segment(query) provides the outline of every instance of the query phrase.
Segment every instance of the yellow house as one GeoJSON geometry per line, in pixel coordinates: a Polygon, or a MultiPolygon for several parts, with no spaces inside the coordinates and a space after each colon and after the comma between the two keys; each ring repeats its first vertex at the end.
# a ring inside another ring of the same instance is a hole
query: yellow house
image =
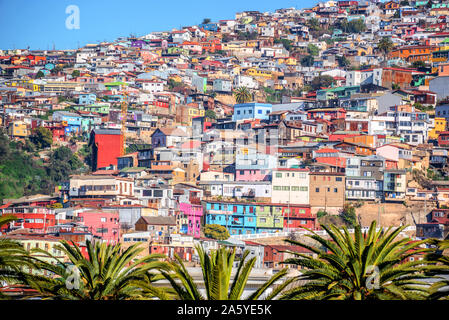
{"type": "Polygon", "coordinates": [[[176,82],[182,82],[182,77],[181,77],[178,75],[173,75],[169,78],[176,82]]]}
{"type": "Polygon", "coordinates": [[[158,209],[157,204],[148,203],[149,207],[141,209],[141,215],[144,216],[158,216],[158,209]]]}
{"type": "Polygon", "coordinates": [[[429,139],[433,139],[434,140],[438,139],[439,133],[443,131],[446,131],[446,119],[444,118],[439,117],[435,117],[435,125],[433,129],[428,133],[429,139]]]}
{"type": "MultiPolygon", "coordinates": [[[[45,251],[51,254],[59,260],[64,262],[68,261],[68,257],[64,253],[59,247],[61,246],[60,241],[61,239],[56,237],[48,236],[43,237],[35,235],[11,234],[0,237],[0,239],[6,239],[16,241],[20,243],[28,252],[31,252],[31,256],[40,259],[49,263],[56,264],[57,260],[40,253],[30,251],[33,249],[40,249],[45,251]]],[[[36,275],[49,275],[48,271],[37,270],[25,267],[24,271],[30,272],[36,275]]]]}
{"type": "Polygon", "coordinates": [[[21,138],[26,137],[29,135],[29,131],[26,124],[22,121],[14,121],[9,124],[8,133],[10,136],[15,137],[19,137],[21,138]]]}
{"type": "Polygon", "coordinates": [[[373,51],[372,47],[368,46],[369,47],[359,47],[355,50],[357,50],[357,55],[360,56],[370,55],[373,54],[373,51]]]}
{"type": "Polygon", "coordinates": [[[285,63],[288,65],[297,65],[297,59],[293,57],[290,57],[286,59],[285,63]]]}
{"type": "Polygon", "coordinates": [[[256,40],[249,40],[246,42],[246,46],[249,47],[256,47],[258,43],[258,41],[256,40]]]}
{"type": "Polygon", "coordinates": [[[272,78],[272,74],[271,72],[267,70],[263,70],[254,68],[251,68],[247,69],[246,73],[251,76],[258,77],[268,78],[272,78]]]}
{"type": "Polygon", "coordinates": [[[201,117],[205,115],[205,110],[203,109],[193,108],[189,108],[188,112],[189,116],[190,119],[194,117],[201,117]]]}

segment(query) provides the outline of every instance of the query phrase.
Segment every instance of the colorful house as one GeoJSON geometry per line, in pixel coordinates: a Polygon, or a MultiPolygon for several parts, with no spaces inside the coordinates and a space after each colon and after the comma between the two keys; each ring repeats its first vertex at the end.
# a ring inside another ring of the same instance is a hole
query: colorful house
{"type": "Polygon", "coordinates": [[[124,142],[120,130],[110,129],[95,129],[91,131],[89,144],[92,148],[92,170],[95,171],[101,168],[108,167],[112,165],[117,167],[117,159],[121,154],[121,149],[124,142]]]}
{"type": "Polygon", "coordinates": [[[120,238],[119,231],[120,231],[119,216],[119,212],[115,210],[89,210],[78,213],[78,217],[77,220],[86,226],[87,226],[89,231],[93,234],[94,238],[97,238],[108,243],[114,244],[119,242],[120,238]]]}
{"type": "Polygon", "coordinates": [[[180,203],[179,206],[180,211],[186,216],[187,227],[185,231],[188,235],[192,235],[196,238],[199,238],[201,234],[201,221],[203,214],[203,209],[202,205],[198,204],[186,203],[180,203]]]}

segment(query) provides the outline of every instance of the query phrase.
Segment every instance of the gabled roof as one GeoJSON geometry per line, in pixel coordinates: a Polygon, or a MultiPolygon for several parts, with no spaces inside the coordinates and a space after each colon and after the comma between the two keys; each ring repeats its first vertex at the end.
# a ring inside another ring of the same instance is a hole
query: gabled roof
{"type": "Polygon", "coordinates": [[[146,224],[151,225],[176,225],[176,218],[172,216],[142,216],[141,218],[146,224]]]}

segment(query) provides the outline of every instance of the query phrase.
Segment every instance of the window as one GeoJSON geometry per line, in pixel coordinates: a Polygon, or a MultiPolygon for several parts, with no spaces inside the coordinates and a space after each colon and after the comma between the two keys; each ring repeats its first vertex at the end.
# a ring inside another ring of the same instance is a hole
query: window
{"type": "Polygon", "coordinates": [[[342,177],[336,177],[336,181],[340,181],[341,182],[342,181],[342,177]]]}
{"type": "Polygon", "coordinates": [[[276,173],[276,178],[282,178],[282,173],[276,173]]]}
{"type": "Polygon", "coordinates": [[[308,191],[308,187],[306,186],[301,186],[300,189],[300,191],[308,191]]]}
{"type": "Polygon", "coordinates": [[[315,192],[318,193],[320,192],[320,189],[318,188],[316,188],[315,192]]]}
{"type": "Polygon", "coordinates": [[[336,188],[334,188],[334,192],[337,193],[338,191],[338,189],[336,188]]]}
{"type": "Polygon", "coordinates": [[[101,222],[106,222],[107,220],[107,218],[103,217],[101,218],[101,222]]]}
{"type": "Polygon", "coordinates": [[[297,186],[292,186],[291,190],[294,191],[299,191],[300,188],[297,186]]]}

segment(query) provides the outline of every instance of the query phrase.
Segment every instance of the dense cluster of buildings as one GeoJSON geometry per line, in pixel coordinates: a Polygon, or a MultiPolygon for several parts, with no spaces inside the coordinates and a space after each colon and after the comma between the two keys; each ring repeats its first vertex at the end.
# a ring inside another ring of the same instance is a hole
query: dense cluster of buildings
{"type": "Polygon", "coordinates": [[[417,225],[417,236],[425,237],[432,233],[445,238],[448,219],[449,185],[445,181],[449,142],[449,3],[442,1],[408,1],[405,5],[396,1],[326,1],[307,9],[280,9],[273,13],[247,11],[236,14],[235,19],[204,23],[166,32],[154,32],[141,37],[120,38],[111,43],[90,44],[74,50],[0,50],[0,122],[12,140],[25,140],[39,127],[49,128],[53,137],[53,146],[70,145],[77,151],[85,145],[91,150],[91,173],[72,176],[61,183],[56,194],[27,196],[19,199],[5,199],[0,207],[0,214],[13,214],[20,218],[3,230],[7,235],[48,249],[56,239],[69,239],[82,245],[89,238],[115,243],[144,243],[150,251],[173,256],[175,252],[188,261],[192,261],[194,244],[200,242],[209,247],[217,246],[217,241],[204,237],[203,226],[213,224],[224,226],[232,236],[228,243],[250,248],[253,254],[260,256],[260,266],[271,267],[277,264],[274,252],[281,252],[285,246],[262,244],[249,235],[284,235],[302,228],[319,229],[317,213],[339,214],[346,204],[424,202],[434,203],[438,208],[430,211],[428,222],[417,225]],[[429,171],[441,174],[441,180],[424,184],[417,179],[417,171],[425,176],[429,171]],[[236,89],[246,87],[252,97],[243,103],[236,103],[236,89]],[[354,33],[339,27],[358,19],[365,28],[354,33]],[[316,85],[316,81],[326,76],[332,80],[330,85],[316,85]],[[380,44],[385,37],[391,40],[391,48],[385,49],[380,44]],[[319,51],[312,55],[310,44],[319,51]],[[126,102],[127,114],[121,111],[126,102]]]}

